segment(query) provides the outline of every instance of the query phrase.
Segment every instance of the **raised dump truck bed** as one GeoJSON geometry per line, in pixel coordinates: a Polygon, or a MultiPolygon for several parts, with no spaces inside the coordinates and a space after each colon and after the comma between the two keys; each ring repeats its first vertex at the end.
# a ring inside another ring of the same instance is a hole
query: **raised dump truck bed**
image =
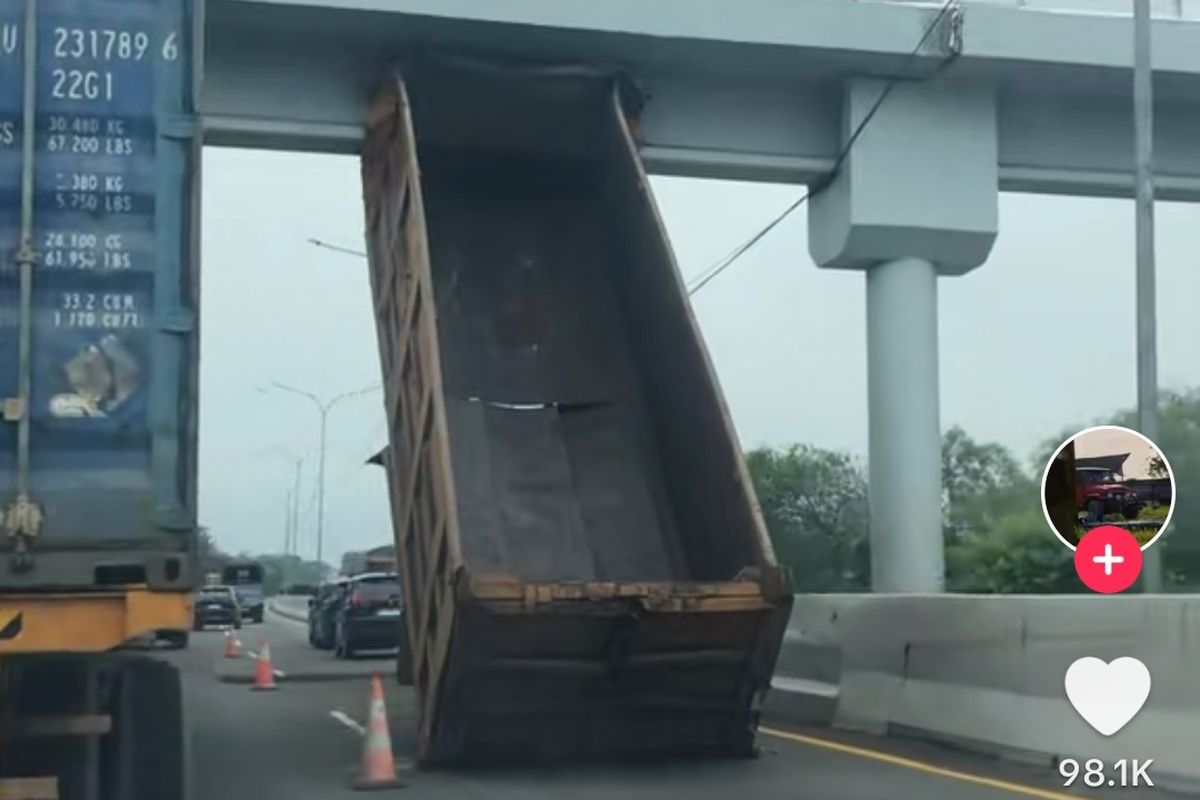
{"type": "Polygon", "coordinates": [[[592,70],[503,68],[467,61],[425,60],[401,69],[374,108],[362,162],[372,280],[391,434],[385,457],[419,701],[420,760],[429,763],[499,759],[683,753],[749,754],[791,603],[787,582],[775,562],[727,411],[695,322],[630,132],[638,95],[614,75],[592,70]]]}

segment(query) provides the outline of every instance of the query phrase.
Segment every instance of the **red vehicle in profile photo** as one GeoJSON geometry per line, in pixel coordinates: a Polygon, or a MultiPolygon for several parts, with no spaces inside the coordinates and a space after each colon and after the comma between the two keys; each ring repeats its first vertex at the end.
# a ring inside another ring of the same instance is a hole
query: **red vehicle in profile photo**
{"type": "Polygon", "coordinates": [[[1075,490],[1077,507],[1086,513],[1086,521],[1097,522],[1111,514],[1120,514],[1127,520],[1137,519],[1144,505],[1135,490],[1117,478],[1112,470],[1104,467],[1081,466],[1076,468],[1075,490]]]}

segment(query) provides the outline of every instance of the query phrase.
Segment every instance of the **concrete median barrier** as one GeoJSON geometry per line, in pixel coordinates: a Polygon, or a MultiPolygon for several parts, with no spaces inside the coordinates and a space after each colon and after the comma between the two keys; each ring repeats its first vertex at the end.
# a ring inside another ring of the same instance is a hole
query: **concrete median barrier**
{"type": "Polygon", "coordinates": [[[1155,759],[1150,773],[1154,780],[1180,789],[1200,788],[1200,759],[1195,758],[1195,734],[1200,725],[1200,598],[1159,596],[995,597],[948,595],[827,595],[797,597],[766,711],[768,718],[884,733],[920,735],[1015,759],[1053,764],[1062,757],[1102,759],[1108,766],[1120,758],[1155,759]],[[1143,661],[1152,675],[1152,690],[1144,708],[1127,726],[1109,738],[1094,731],[1069,705],[1062,685],[1068,665],[1086,655],[1108,660],[1131,655],[1143,661]]]}
{"type": "Polygon", "coordinates": [[[308,596],[277,595],[268,599],[267,604],[268,610],[279,616],[292,621],[308,623],[308,596]]]}

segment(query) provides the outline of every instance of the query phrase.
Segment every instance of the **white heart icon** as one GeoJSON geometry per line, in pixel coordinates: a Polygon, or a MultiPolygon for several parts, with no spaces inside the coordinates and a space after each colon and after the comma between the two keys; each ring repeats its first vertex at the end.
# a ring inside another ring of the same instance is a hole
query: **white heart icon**
{"type": "Polygon", "coordinates": [[[1125,726],[1142,708],[1150,692],[1152,676],[1141,661],[1132,657],[1120,657],[1109,663],[1093,656],[1077,659],[1067,670],[1064,681],[1067,697],[1080,716],[1102,735],[1111,736],[1125,726]]]}

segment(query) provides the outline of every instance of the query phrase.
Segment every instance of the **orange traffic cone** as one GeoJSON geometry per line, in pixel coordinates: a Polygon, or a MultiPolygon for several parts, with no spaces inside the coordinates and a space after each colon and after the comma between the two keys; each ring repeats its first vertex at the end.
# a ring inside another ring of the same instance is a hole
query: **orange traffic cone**
{"type": "Polygon", "coordinates": [[[255,664],[254,684],[250,688],[255,691],[266,691],[278,689],[274,677],[274,672],[270,656],[269,645],[265,639],[262,642],[259,654],[255,664]]]}
{"type": "Polygon", "coordinates": [[[224,658],[241,658],[241,643],[233,632],[227,629],[225,632],[225,645],[224,658]]]}
{"type": "Polygon", "coordinates": [[[379,677],[376,673],[372,678],[371,698],[369,706],[361,773],[351,784],[351,788],[358,790],[367,790],[393,788],[405,785],[397,779],[396,767],[392,751],[385,708],[383,688],[379,677]]]}

